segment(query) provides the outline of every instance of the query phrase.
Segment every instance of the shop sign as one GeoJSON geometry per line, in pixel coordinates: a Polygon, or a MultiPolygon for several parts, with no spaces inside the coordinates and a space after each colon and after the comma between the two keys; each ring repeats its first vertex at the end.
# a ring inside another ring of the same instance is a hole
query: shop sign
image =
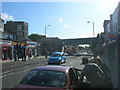
{"type": "Polygon", "coordinates": [[[13,42],[12,45],[18,45],[16,44],[20,45],[24,45],[27,46],[29,44],[23,43],[19,43],[13,42]]]}
{"type": "Polygon", "coordinates": [[[26,47],[31,48],[32,48],[36,47],[37,43],[38,42],[27,42],[28,46],[26,47]]]}
{"type": "Polygon", "coordinates": [[[4,40],[0,40],[0,45],[12,45],[12,41],[4,40]]]}
{"type": "Polygon", "coordinates": [[[12,45],[16,45],[18,43],[13,42],[12,45]]]}

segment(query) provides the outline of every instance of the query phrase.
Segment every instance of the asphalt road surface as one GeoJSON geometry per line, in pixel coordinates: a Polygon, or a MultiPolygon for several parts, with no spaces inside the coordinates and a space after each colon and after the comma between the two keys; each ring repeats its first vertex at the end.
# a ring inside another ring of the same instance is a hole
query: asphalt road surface
{"type": "MultiPolygon", "coordinates": [[[[45,58],[40,58],[24,61],[11,62],[7,62],[2,64],[2,74],[1,72],[2,76],[1,75],[0,79],[2,79],[2,88],[14,88],[14,86],[16,86],[23,78],[32,68],[39,66],[47,65],[47,60],[49,57],[47,59],[45,58]]],[[[84,66],[79,64],[81,64],[81,59],[82,61],[83,56],[67,56],[67,60],[66,63],[60,65],[64,65],[73,66],[79,69],[82,69],[83,67],[84,66]]]]}

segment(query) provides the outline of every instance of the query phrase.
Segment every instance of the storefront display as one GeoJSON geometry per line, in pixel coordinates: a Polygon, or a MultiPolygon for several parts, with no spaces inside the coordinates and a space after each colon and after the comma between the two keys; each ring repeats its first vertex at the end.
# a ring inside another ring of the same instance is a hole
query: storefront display
{"type": "Polygon", "coordinates": [[[2,55],[2,60],[11,60],[12,58],[12,41],[8,40],[1,40],[1,42],[2,42],[0,46],[1,46],[1,47],[2,53],[1,51],[2,55]]]}

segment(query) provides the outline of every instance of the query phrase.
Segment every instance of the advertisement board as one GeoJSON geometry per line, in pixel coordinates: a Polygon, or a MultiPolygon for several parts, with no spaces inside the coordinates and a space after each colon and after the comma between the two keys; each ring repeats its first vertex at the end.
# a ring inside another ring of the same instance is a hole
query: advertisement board
{"type": "Polygon", "coordinates": [[[0,45],[12,45],[12,41],[8,40],[0,40],[0,45]]]}
{"type": "Polygon", "coordinates": [[[27,45],[29,46],[26,47],[30,48],[32,48],[36,47],[37,43],[38,42],[27,41],[27,45]]]}

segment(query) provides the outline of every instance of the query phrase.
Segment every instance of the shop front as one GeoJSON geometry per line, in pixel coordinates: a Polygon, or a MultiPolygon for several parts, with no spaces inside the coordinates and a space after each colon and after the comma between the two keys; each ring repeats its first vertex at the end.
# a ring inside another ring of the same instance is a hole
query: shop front
{"type": "Polygon", "coordinates": [[[2,44],[0,45],[2,52],[1,51],[2,56],[1,54],[2,57],[2,60],[12,60],[12,41],[8,40],[1,40],[2,44]]]}
{"type": "Polygon", "coordinates": [[[28,58],[31,58],[32,56],[36,57],[37,55],[37,42],[29,41],[27,41],[27,54],[28,58]]]}
{"type": "Polygon", "coordinates": [[[20,43],[14,42],[12,43],[13,47],[13,57],[15,61],[20,60],[18,59],[26,60],[26,48],[27,44],[25,43],[20,43]]]}

